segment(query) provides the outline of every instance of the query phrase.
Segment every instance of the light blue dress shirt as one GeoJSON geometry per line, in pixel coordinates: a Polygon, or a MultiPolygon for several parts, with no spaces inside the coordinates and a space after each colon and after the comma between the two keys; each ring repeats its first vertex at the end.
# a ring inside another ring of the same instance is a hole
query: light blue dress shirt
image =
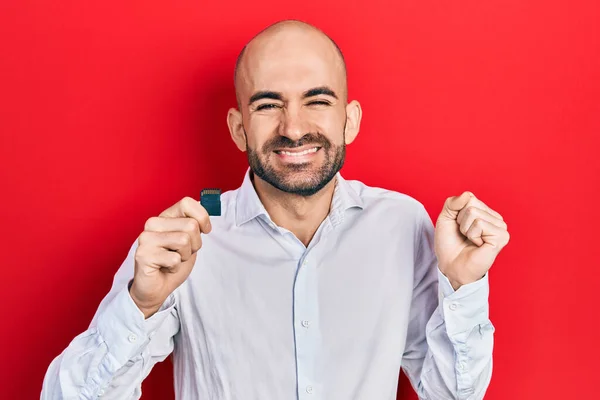
{"type": "Polygon", "coordinates": [[[248,171],[240,188],[222,194],[222,216],[211,217],[213,231],[205,236],[191,275],[164,303],[159,312],[146,320],[129,295],[128,284],[133,277],[136,242],[115,276],[113,286],[100,305],[88,330],[78,335],[50,365],[43,383],[41,399],[138,399],[141,395],[141,383],[154,365],[173,353],[175,391],[177,399],[194,400],[272,399],[277,400],[395,400],[400,369],[403,368],[421,399],[482,399],[491,378],[494,328],[488,318],[488,275],[455,291],[438,268],[433,246],[434,226],[422,203],[407,195],[345,179],[338,172],[330,212],[307,247],[288,230],[274,224],[257,196],[248,171]]]}

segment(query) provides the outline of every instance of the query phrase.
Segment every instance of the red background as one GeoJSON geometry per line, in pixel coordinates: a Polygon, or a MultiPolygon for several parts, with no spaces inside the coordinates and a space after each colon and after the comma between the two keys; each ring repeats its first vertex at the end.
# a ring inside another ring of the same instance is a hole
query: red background
{"type": "MultiPolygon", "coordinates": [[[[512,238],[491,270],[491,317],[496,329],[493,377],[486,400],[595,398],[599,356],[597,321],[600,163],[598,159],[600,124],[600,10],[597,2],[509,0],[413,1],[315,1],[289,2],[111,1],[95,2],[17,1],[0,3],[0,88],[1,268],[1,395],[6,400],[38,398],[43,376],[49,363],[88,323],[145,220],[188,194],[197,198],[202,187],[232,189],[240,185],[247,163],[232,143],[225,122],[227,108],[235,104],[232,77],[234,61],[243,44],[260,29],[281,18],[299,18],[318,25],[338,41],[348,60],[350,97],[362,102],[364,113],[361,135],[349,148],[343,176],[407,193],[423,202],[435,221],[445,198],[469,189],[506,218],[512,238]]],[[[172,399],[171,365],[167,362],[157,365],[143,386],[145,399],[172,399]]],[[[400,399],[414,398],[404,377],[400,385],[400,399]]]]}

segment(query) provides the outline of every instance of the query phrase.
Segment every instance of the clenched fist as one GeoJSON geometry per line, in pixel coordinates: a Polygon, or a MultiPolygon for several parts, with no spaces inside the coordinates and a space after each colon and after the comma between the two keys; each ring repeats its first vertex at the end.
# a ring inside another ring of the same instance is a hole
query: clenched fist
{"type": "Polygon", "coordinates": [[[455,290],[466,284],[474,282],[481,278],[488,272],[500,251],[508,244],[510,238],[504,218],[497,212],[478,199],[472,192],[467,191],[460,195],[447,198],[442,211],[437,219],[435,231],[435,251],[441,272],[447,277],[455,290]]]}
{"type": "Polygon", "coordinates": [[[212,230],[208,213],[199,202],[189,197],[185,197],[180,201],[164,211],[157,217],[153,217],[147,220],[144,230],[138,238],[138,247],[135,254],[135,263],[134,278],[130,290],[130,295],[138,307],[147,318],[156,313],[167,298],[189,275],[194,265],[198,251],[202,245],[201,233],[208,233],[212,230]]]}

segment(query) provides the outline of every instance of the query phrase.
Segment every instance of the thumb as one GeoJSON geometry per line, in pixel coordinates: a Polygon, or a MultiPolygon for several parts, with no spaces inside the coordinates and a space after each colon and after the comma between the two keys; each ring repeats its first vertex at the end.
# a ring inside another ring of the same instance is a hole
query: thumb
{"type": "Polygon", "coordinates": [[[464,191],[460,196],[449,197],[444,204],[442,212],[439,219],[456,220],[459,213],[463,208],[467,205],[471,198],[475,197],[474,194],[468,191],[464,191]]]}

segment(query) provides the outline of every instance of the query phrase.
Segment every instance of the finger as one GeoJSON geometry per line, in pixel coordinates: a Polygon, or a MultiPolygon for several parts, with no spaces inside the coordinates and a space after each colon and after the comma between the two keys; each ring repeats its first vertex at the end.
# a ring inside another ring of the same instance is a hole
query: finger
{"type": "Polygon", "coordinates": [[[161,247],[140,246],[137,249],[135,258],[137,263],[144,267],[148,267],[155,270],[159,270],[163,269],[171,270],[177,267],[177,265],[181,264],[181,255],[177,252],[168,250],[161,247]]]}
{"type": "Polygon", "coordinates": [[[180,261],[186,261],[193,255],[190,236],[185,232],[161,232],[143,231],[139,238],[139,245],[144,251],[147,247],[149,253],[154,253],[155,249],[159,248],[164,250],[178,253],[180,257],[180,261]]]}
{"type": "Polygon", "coordinates": [[[489,222],[503,229],[507,229],[507,224],[502,220],[495,217],[495,216],[484,210],[473,206],[467,206],[460,211],[457,218],[461,233],[465,234],[468,230],[475,219],[479,218],[489,222]]]}
{"type": "Polygon", "coordinates": [[[482,245],[487,244],[495,248],[499,251],[509,242],[509,235],[507,231],[487,221],[480,219],[475,219],[468,230],[465,235],[468,239],[476,245],[481,247],[482,245]]]}
{"type": "Polygon", "coordinates": [[[445,218],[452,219],[456,219],[458,214],[461,209],[463,209],[474,195],[468,191],[464,191],[460,196],[456,196],[447,198],[444,204],[443,210],[441,214],[445,216],[445,218]]]}
{"type": "Polygon", "coordinates": [[[193,218],[177,218],[155,217],[151,217],[146,222],[144,229],[145,231],[160,232],[184,232],[190,235],[192,252],[195,252],[199,250],[201,246],[200,228],[197,220],[193,218]]]}
{"type": "Polygon", "coordinates": [[[151,266],[155,268],[168,270],[170,272],[175,272],[174,270],[181,264],[183,260],[178,252],[170,251],[166,250],[162,248],[157,248],[151,256],[152,262],[151,266]]]}
{"type": "Polygon", "coordinates": [[[203,233],[209,233],[211,230],[211,222],[207,211],[199,202],[190,197],[185,197],[179,202],[162,212],[159,216],[161,217],[176,218],[187,217],[196,219],[198,221],[200,228],[203,233]]]}
{"type": "Polygon", "coordinates": [[[181,270],[186,270],[191,271],[191,269],[194,265],[197,257],[197,253],[194,253],[189,259],[173,266],[174,267],[168,268],[164,268],[165,272],[167,272],[171,274],[175,274],[181,270]]]}
{"type": "Polygon", "coordinates": [[[503,217],[497,212],[490,208],[490,207],[474,196],[473,197],[468,203],[467,206],[474,206],[478,208],[482,209],[493,215],[496,218],[503,220],[503,217]]]}

